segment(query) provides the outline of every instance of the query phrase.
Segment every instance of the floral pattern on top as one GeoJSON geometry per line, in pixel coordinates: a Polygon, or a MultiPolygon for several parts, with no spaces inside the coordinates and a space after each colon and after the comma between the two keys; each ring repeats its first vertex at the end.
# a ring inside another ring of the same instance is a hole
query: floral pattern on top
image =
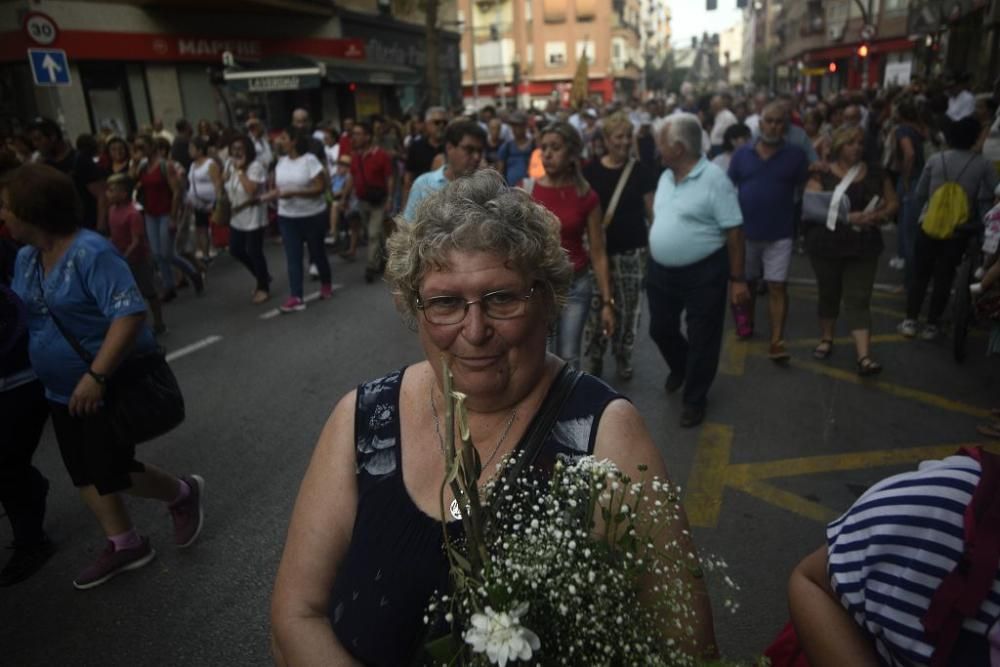
{"type": "Polygon", "coordinates": [[[397,469],[396,449],[397,445],[398,405],[398,388],[401,382],[403,370],[399,370],[379,379],[360,385],[357,389],[357,407],[355,416],[356,460],[356,471],[359,475],[362,471],[374,477],[380,477],[394,473],[397,469]]]}

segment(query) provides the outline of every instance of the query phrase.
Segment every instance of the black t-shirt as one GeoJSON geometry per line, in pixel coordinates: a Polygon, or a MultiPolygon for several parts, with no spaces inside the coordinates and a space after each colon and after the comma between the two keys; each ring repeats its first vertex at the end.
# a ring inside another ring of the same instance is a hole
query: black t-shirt
{"type": "Polygon", "coordinates": [[[409,147],[406,160],[406,171],[412,173],[415,178],[431,170],[434,159],[438,154],[444,153],[444,144],[434,147],[425,138],[421,138],[412,142],[409,147]]]}
{"type": "Polygon", "coordinates": [[[97,201],[87,187],[94,182],[103,182],[106,178],[105,170],[100,167],[91,159],[80,156],[76,150],[71,150],[60,160],[46,160],[47,164],[70,176],[73,180],[83,206],[83,227],[93,230],[97,228],[97,201]]]}
{"type": "MultiPolygon", "coordinates": [[[[610,224],[606,229],[606,252],[610,255],[648,246],[648,227],[645,215],[644,195],[656,190],[657,174],[640,162],[636,162],[622,193],[610,224]]],[[[598,195],[601,203],[601,210],[606,211],[624,168],[610,169],[601,164],[601,160],[594,160],[584,168],[584,176],[598,195]]]]}
{"type": "Polygon", "coordinates": [[[179,136],[175,138],[171,148],[170,159],[179,164],[184,168],[185,172],[189,171],[192,160],[189,151],[189,139],[179,136]]]}

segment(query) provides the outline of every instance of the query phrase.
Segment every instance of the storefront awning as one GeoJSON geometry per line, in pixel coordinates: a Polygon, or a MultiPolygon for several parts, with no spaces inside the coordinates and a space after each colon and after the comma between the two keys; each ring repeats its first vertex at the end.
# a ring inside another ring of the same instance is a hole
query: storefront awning
{"type": "Polygon", "coordinates": [[[326,79],[334,83],[354,83],[380,85],[416,85],[421,83],[423,75],[414,68],[402,65],[377,64],[373,63],[334,59],[327,59],[323,61],[326,66],[326,79]]]}
{"type": "Polygon", "coordinates": [[[259,93],[319,88],[326,71],[325,66],[320,62],[316,66],[293,68],[227,71],[223,72],[223,79],[232,90],[259,93]]]}

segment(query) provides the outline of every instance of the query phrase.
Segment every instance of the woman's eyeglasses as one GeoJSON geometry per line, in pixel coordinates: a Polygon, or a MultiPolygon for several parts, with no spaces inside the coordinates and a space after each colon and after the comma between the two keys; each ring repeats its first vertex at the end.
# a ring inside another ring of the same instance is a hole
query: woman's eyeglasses
{"type": "Polygon", "coordinates": [[[522,316],[526,309],[528,301],[533,297],[536,287],[532,286],[525,295],[512,290],[499,290],[483,294],[479,299],[468,301],[458,296],[437,296],[424,299],[418,298],[416,307],[423,312],[426,320],[431,324],[444,325],[458,324],[464,320],[471,305],[479,303],[485,317],[498,320],[511,319],[522,316]]]}

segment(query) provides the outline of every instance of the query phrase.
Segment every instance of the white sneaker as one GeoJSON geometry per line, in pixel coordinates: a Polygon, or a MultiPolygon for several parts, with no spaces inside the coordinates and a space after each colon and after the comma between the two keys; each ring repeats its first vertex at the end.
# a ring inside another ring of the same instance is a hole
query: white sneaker
{"type": "Polygon", "coordinates": [[[309,268],[308,273],[311,278],[319,278],[319,272],[317,266],[314,264],[310,264],[309,268]]]}
{"type": "Polygon", "coordinates": [[[983,291],[982,284],[977,282],[970,285],[969,288],[970,293],[974,296],[980,295],[983,291]]]}
{"type": "Polygon", "coordinates": [[[981,266],[975,269],[974,276],[975,280],[980,280],[984,277],[986,270],[984,267],[981,266]]]}
{"type": "Polygon", "coordinates": [[[894,257],[889,260],[889,264],[890,268],[897,270],[901,270],[905,268],[905,260],[901,257],[894,257]]]}
{"type": "Polygon", "coordinates": [[[925,341],[932,341],[937,339],[940,335],[940,331],[938,326],[927,324],[920,333],[919,338],[925,341]]]}
{"type": "Polygon", "coordinates": [[[916,336],[918,329],[918,324],[916,320],[910,319],[904,319],[897,327],[899,333],[908,338],[912,338],[916,336]]]}

